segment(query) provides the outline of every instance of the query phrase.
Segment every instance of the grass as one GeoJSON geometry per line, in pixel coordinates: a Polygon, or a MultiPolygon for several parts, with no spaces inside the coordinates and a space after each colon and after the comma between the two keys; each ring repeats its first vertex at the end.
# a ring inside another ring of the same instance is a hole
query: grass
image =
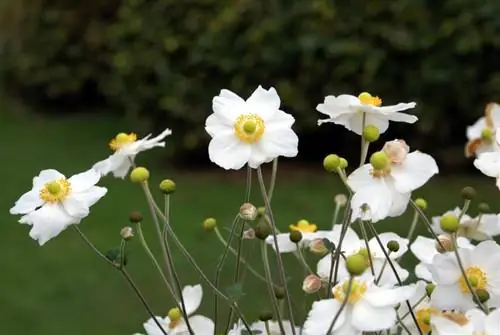
{"type": "MultiPolygon", "coordinates": [[[[41,248],[28,237],[28,227],[16,223],[17,218],[7,213],[15,200],[31,187],[31,178],[44,168],[55,168],[68,175],[83,171],[108,154],[107,141],[116,133],[132,127],[125,122],[98,115],[51,119],[37,117],[9,104],[12,113],[0,115],[0,129],[4,140],[0,152],[2,159],[0,174],[3,178],[0,200],[1,240],[1,253],[0,334],[31,334],[44,335],[67,334],[78,335],[99,334],[118,335],[143,331],[142,323],[149,317],[120,275],[95,256],[72,230],[68,230],[41,248]]],[[[216,217],[222,230],[230,224],[244,197],[245,172],[183,172],[159,167],[157,163],[162,154],[160,149],[139,156],[139,162],[151,167],[153,187],[163,178],[175,179],[178,189],[172,199],[172,223],[179,236],[208,275],[213,278],[215,266],[223,247],[215,236],[200,229],[203,218],[216,217]]],[[[273,205],[278,224],[282,229],[302,218],[317,223],[320,229],[329,229],[333,207],[333,197],[344,190],[332,175],[312,170],[295,171],[291,169],[279,174],[273,205]]],[[[96,245],[104,251],[119,244],[121,228],[128,225],[128,214],[134,210],[142,211],[146,219],[144,226],[147,237],[157,250],[152,225],[148,219],[146,203],[138,187],[128,182],[107,177],[101,183],[110,189],[108,195],[93,208],[90,216],[81,224],[81,228],[96,245]]],[[[413,195],[428,198],[430,215],[436,215],[461,203],[460,190],[464,185],[473,184],[482,199],[487,201],[497,194],[492,181],[486,178],[476,179],[452,177],[433,179],[431,183],[413,195]]],[[[140,286],[158,315],[165,315],[172,306],[172,302],[138,243],[133,241],[130,246],[129,271],[140,286]]],[[[248,273],[244,290],[246,294],[241,303],[252,320],[261,309],[271,307],[266,299],[265,287],[248,273]]],[[[380,231],[390,230],[403,234],[407,232],[412,213],[408,211],[404,216],[379,224],[380,231]]],[[[175,252],[175,261],[184,284],[196,284],[200,281],[183,258],[175,252]]],[[[213,296],[204,284],[205,297],[200,313],[212,317],[213,296]]],[[[299,295],[302,275],[300,271],[291,270],[293,295],[299,295]]],[[[223,278],[224,285],[231,283],[234,260],[229,259],[223,278]]],[[[286,256],[290,269],[296,269],[293,256],[286,256]]],[[[257,205],[262,205],[255,188],[252,197],[257,205]]],[[[255,241],[245,241],[245,251],[251,250],[255,241]]],[[[253,262],[260,271],[258,252],[253,256],[253,262]]],[[[500,211],[498,202],[489,201],[494,211],[500,211]]],[[[413,264],[409,256],[405,264],[413,264]]]]}

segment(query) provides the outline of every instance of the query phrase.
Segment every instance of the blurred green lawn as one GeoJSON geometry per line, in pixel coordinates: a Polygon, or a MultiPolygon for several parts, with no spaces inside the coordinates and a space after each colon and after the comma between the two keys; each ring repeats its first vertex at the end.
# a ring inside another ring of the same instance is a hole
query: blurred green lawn
{"type": "MultiPolygon", "coordinates": [[[[0,133],[2,138],[0,174],[3,178],[0,201],[2,228],[1,255],[0,334],[75,335],[104,334],[110,335],[129,334],[143,330],[142,325],[148,316],[121,276],[94,255],[83,243],[74,231],[68,230],[41,248],[28,237],[28,226],[17,224],[17,217],[9,215],[9,209],[20,195],[30,189],[32,177],[42,169],[55,168],[69,176],[86,169],[109,153],[107,145],[109,138],[121,131],[134,131],[131,125],[104,115],[44,118],[26,113],[18,106],[0,106],[0,133]]],[[[230,224],[244,197],[245,177],[244,172],[183,172],[159,167],[162,151],[158,149],[139,156],[138,162],[149,166],[152,173],[151,185],[156,186],[163,177],[176,180],[178,190],[172,198],[172,223],[178,234],[211,279],[222,248],[215,235],[205,233],[201,228],[201,223],[206,216],[216,217],[222,230],[230,224]]],[[[344,190],[334,177],[318,170],[311,171],[288,169],[279,175],[273,206],[278,225],[283,229],[300,219],[305,218],[318,224],[320,229],[329,229],[333,207],[333,197],[344,190]]],[[[102,251],[120,244],[119,230],[128,223],[128,214],[134,210],[142,211],[146,219],[144,228],[151,244],[157,246],[147,211],[146,203],[138,187],[128,182],[107,177],[101,183],[109,189],[108,195],[93,208],[90,216],[81,224],[81,228],[102,251]]],[[[414,193],[414,197],[422,196],[429,200],[429,214],[436,215],[461,203],[459,192],[464,185],[473,184],[477,189],[481,199],[489,202],[493,210],[500,211],[500,204],[490,198],[498,196],[493,182],[484,176],[476,179],[453,177],[433,180],[431,184],[414,193]]],[[[129,252],[129,271],[143,290],[158,315],[165,315],[172,306],[172,302],[138,243],[132,241],[129,252]]],[[[245,284],[245,294],[242,303],[251,321],[262,308],[268,308],[265,287],[248,272],[245,284]]],[[[403,234],[407,232],[412,213],[408,211],[405,215],[379,225],[379,231],[392,230],[403,234]]],[[[200,282],[184,259],[176,252],[175,257],[178,270],[184,284],[196,284],[200,282]]],[[[204,284],[205,297],[200,313],[212,316],[213,296],[204,284]]],[[[290,274],[293,278],[291,285],[296,295],[300,293],[302,272],[294,270],[290,274]]],[[[225,285],[231,282],[234,259],[230,258],[224,273],[225,285]]],[[[252,197],[257,205],[262,204],[255,188],[252,197]]],[[[287,261],[292,262],[290,269],[297,269],[293,256],[286,256],[287,261]]],[[[249,251],[255,241],[245,241],[245,250],[249,251]]],[[[259,254],[255,253],[253,260],[259,270],[259,254]]],[[[405,264],[414,264],[409,256],[405,264]]]]}

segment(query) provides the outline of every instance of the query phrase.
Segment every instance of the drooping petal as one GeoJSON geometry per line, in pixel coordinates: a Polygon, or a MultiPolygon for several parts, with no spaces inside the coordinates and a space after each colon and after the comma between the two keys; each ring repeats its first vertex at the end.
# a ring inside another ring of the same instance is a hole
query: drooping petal
{"type": "Polygon", "coordinates": [[[30,191],[25,193],[16,201],[14,205],[10,210],[10,214],[25,214],[33,211],[37,208],[43,205],[44,201],[39,197],[39,191],[35,190],[30,191]]]}
{"type": "Polygon", "coordinates": [[[431,156],[417,151],[408,154],[404,162],[400,165],[393,165],[391,168],[391,175],[394,179],[395,189],[401,193],[409,193],[422,186],[434,175],[438,173],[439,170],[435,161],[431,156]]]}
{"type": "Polygon", "coordinates": [[[389,214],[392,204],[391,192],[383,181],[378,180],[368,187],[360,189],[354,194],[351,200],[352,217],[350,221],[354,222],[357,218],[364,220],[375,222],[385,219],[389,214]]]}
{"type": "Polygon", "coordinates": [[[317,105],[316,110],[321,113],[326,115],[333,119],[345,114],[351,114],[353,113],[350,107],[353,104],[358,104],[359,100],[355,97],[351,95],[344,94],[337,96],[329,96],[325,97],[324,102],[317,105]]]}
{"type": "Polygon", "coordinates": [[[356,303],[353,309],[352,320],[352,324],[358,329],[364,331],[377,331],[386,329],[390,328],[395,325],[396,317],[396,312],[392,306],[374,308],[371,304],[361,299],[358,303],[356,303]]]}
{"type": "Polygon", "coordinates": [[[377,127],[380,133],[384,133],[388,129],[389,125],[388,119],[379,113],[363,112],[365,113],[359,113],[353,114],[349,121],[349,122],[346,126],[347,129],[359,135],[362,135],[364,129],[363,124],[365,127],[369,125],[377,127]]]}
{"type": "Polygon", "coordinates": [[[247,108],[251,110],[258,115],[265,121],[272,119],[274,115],[278,110],[280,106],[281,102],[280,98],[274,87],[271,87],[267,90],[261,87],[263,86],[258,86],[257,88],[246,101],[247,108]]]}
{"type": "MultiPolygon", "coordinates": [[[[411,193],[400,193],[392,186],[393,187],[389,187],[389,188],[391,192],[391,198],[392,202],[391,207],[388,214],[389,217],[398,217],[404,214],[408,206],[409,202],[411,198],[411,193]]],[[[386,183],[389,184],[391,183],[386,183]]]]}
{"type": "MultiPolygon", "coordinates": [[[[303,329],[305,335],[313,335],[326,334],[337,313],[340,309],[341,303],[334,299],[326,299],[314,302],[310,311],[304,324],[303,329]]],[[[334,332],[342,326],[346,321],[347,308],[345,308],[339,315],[332,330],[334,332]]]]}
{"type": "Polygon", "coordinates": [[[227,170],[233,169],[238,170],[242,168],[248,161],[251,153],[251,149],[250,145],[243,143],[236,138],[234,134],[229,135],[220,135],[213,137],[209,144],[209,157],[212,162],[227,170]]]}
{"type": "Polygon", "coordinates": [[[474,161],[473,165],[485,175],[489,177],[496,178],[500,175],[500,152],[486,152],[480,154],[474,161]]]}
{"type": "Polygon", "coordinates": [[[197,285],[193,286],[185,286],[182,291],[182,296],[184,300],[186,309],[185,311],[187,315],[192,315],[199,307],[201,303],[203,295],[203,290],[201,285],[197,285]]]}
{"type": "MultiPolygon", "coordinates": [[[[214,332],[214,326],[215,328],[214,322],[210,319],[204,316],[199,315],[196,315],[189,317],[188,321],[194,333],[194,335],[205,335],[213,334],[214,332]]],[[[185,329],[181,329],[177,330],[180,331],[185,330],[187,335],[189,333],[187,325],[183,325],[185,329]]]]}

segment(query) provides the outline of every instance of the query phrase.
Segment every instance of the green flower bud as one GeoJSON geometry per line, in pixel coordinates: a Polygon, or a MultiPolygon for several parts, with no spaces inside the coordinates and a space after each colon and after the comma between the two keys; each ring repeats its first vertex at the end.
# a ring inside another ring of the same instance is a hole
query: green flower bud
{"type": "Polygon", "coordinates": [[[348,166],[348,161],[344,158],[341,157],[340,160],[339,169],[343,169],[342,170],[347,168],[348,166]]]}
{"type": "Polygon", "coordinates": [[[285,290],[284,288],[280,286],[276,286],[274,289],[274,293],[276,298],[279,300],[280,300],[284,299],[285,295],[285,290]]]}
{"type": "Polygon", "coordinates": [[[378,140],[380,136],[380,133],[379,128],[373,125],[367,125],[363,130],[362,137],[368,142],[373,142],[378,140]]]}
{"type": "Polygon", "coordinates": [[[323,161],[323,165],[324,169],[328,172],[336,172],[340,165],[340,158],[339,156],[334,154],[329,154],[331,155],[326,156],[323,161]]]}
{"type": "Polygon", "coordinates": [[[355,254],[347,257],[346,262],[346,267],[348,272],[353,276],[358,276],[364,273],[364,272],[367,268],[367,263],[366,259],[363,255],[359,254],[355,254]]]}
{"type": "Polygon", "coordinates": [[[464,188],[463,188],[461,192],[461,195],[464,200],[472,200],[475,198],[476,194],[475,188],[468,186],[464,188]]]}
{"type": "Polygon", "coordinates": [[[263,322],[266,322],[272,320],[273,316],[273,314],[272,312],[268,310],[265,310],[260,313],[259,314],[259,320],[263,322]]]}
{"type": "Polygon", "coordinates": [[[161,191],[165,194],[170,194],[175,192],[176,186],[175,182],[169,179],[162,180],[159,186],[161,191]]]}
{"type": "Polygon", "coordinates": [[[370,163],[375,170],[382,170],[386,169],[390,162],[390,161],[386,153],[382,151],[378,151],[378,152],[373,153],[370,158],[370,163]]]}
{"type": "Polygon", "coordinates": [[[289,237],[291,241],[295,243],[299,243],[302,239],[302,233],[299,231],[291,231],[289,237]]]}
{"type": "Polygon", "coordinates": [[[130,213],[129,217],[129,221],[132,223],[138,223],[142,222],[143,218],[141,213],[137,211],[133,211],[135,212],[130,213]]]}
{"type": "Polygon", "coordinates": [[[260,206],[262,207],[258,207],[257,212],[257,216],[259,217],[263,217],[265,215],[266,209],[264,206],[260,206]]]}
{"type": "Polygon", "coordinates": [[[481,133],[481,139],[486,142],[491,143],[493,139],[494,133],[494,131],[490,128],[484,128],[481,133]]]}
{"type": "Polygon", "coordinates": [[[256,226],[254,230],[255,230],[255,237],[256,237],[261,240],[264,240],[272,233],[271,228],[267,222],[263,221],[260,221],[256,226]]]}
{"type": "Polygon", "coordinates": [[[447,215],[443,215],[440,219],[440,226],[443,231],[449,233],[453,233],[457,232],[460,226],[460,224],[457,216],[453,214],[445,214],[447,215]]]}
{"type": "Polygon", "coordinates": [[[483,289],[477,289],[476,292],[475,292],[480,303],[484,303],[488,301],[490,297],[490,296],[487,290],[483,289]]]}
{"type": "Polygon", "coordinates": [[[399,250],[400,246],[398,242],[394,240],[392,240],[388,242],[387,245],[388,250],[392,252],[397,252],[399,250]]]}
{"type": "Polygon", "coordinates": [[[427,284],[425,289],[428,296],[429,297],[431,296],[435,288],[435,284],[430,283],[428,284],[427,284]]]}
{"type": "Polygon", "coordinates": [[[214,218],[206,218],[203,222],[203,227],[206,232],[210,232],[213,231],[217,224],[216,219],[214,218]]]}
{"type": "Polygon", "coordinates": [[[173,308],[168,311],[168,316],[171,321],[175,322],[180,320],[182,316],[182,314],[179,308],[173,308]]]}
{"type": "Polygon", "coordinates": [[[490,208],[488,204],[486,203],[480,203],[478,207],[479,212],[482,213],[486,213],[490,212],[490,208]]]}
{"type": "Polygon", "coordinates": [[[425,199],[421,198],[417,198],[415,201],[415,205],[421,209],[421,210],[425,211],[427,208],[427,201],[425,199]]]}
{"type": "Polygon", "coordinates": [[[137,167],[133,169],[130,174],[130,180],[135,183],[137,183],[144,182],[148,180],[150,175],[149,170],[144,167],[137,167]]]}

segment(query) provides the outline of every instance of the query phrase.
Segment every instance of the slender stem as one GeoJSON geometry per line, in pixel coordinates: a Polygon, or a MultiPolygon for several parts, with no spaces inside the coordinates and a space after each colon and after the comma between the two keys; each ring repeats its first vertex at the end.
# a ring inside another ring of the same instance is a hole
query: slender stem
{"type": "Polygon", "coordinates": [[[269,325],[269,321],[265,321],[265,326],[266,334],[271,334],[270,326],[269,325]]]}
{"type": "Polygon", "coordinates": [[[331,334],[332,331],[334,326],[342,312],[346,306],[348,302],[350,294],[352,289],[354,278],[351,276],[348,283],[347,290],[345,291],[345,295],[341,305],[330,325],[326,334],[331,334]]]}
{"type": "MultiPolygon", "coordinates": [[[[159,217],[165,222],[165,226],[168,234],[171,236],[172,240],[189,262],[190,264],[204,282],[213,290],[223,299],[227,302],[230,307],[235,311],[237,315],[241,320],[245,327],[248,332],[251,332],[251,329],[247,321],[236,302],[232,300],[228,297],[215,286],[201,269],[193,257],[184,246],[175,233],[170,224],[166,219],[162,212],[158,207],[153,201],[154,208],[159,217]]],[[[145,195],[148,197],[151,197],[150,193],[145,195]]]]}
{"type": "Polygon", "coordinates": [[[360,226],[363,237],[367,251],[368,255],[369,263],[372,275],[375,276],[375,274],[372,256],[369,245],[368,235],[365,228],[364,223],[364,222],[360,220],[360,226]]]}
{"type": "MultiPolygon", "coordinates": [[[[348,231],[349,225],[351,219],[352,211],[350,208],[351,195],[348,200],[347,206],[348,210],[345,211],[344,220],[343,218],[341,233],[338,244],[334,252],[332,265],[335,262],[335,270],[333,276],[333,283],[335,284],[337,283],[339,266],[340,264],[339,260],[341,256],[342,251],[342,244],[345,237],[348,231]]],[[[327,289],[328,293],[330,297],[331,292],[331,288],[332,282],[331,278],[332,276],[332,267],[330,270],[330,274],[327,289]]]]}
{"type": "Polygon", "coordinates": [[[385,259],[380,271],[380,272],[376,279],[375,284],[377,284],[378,285],[381,279],[386,267],[388,262],[387,259],[385,259]]]}
{"type": "MultiPolygon", "coordinates": [[[[266,279],[255,270],[248,262],[245,258],[241,257],[241,261],[252,274],[264,282],[266,282],[266,279]]],[[[228,244],[225,240],[221,234],[219,229],[216,226],[214,229],[216,235],[220,241],[224,246],[228,246],[228,244]]],[[[237,251],[229,245],[229,249],[236,257],[237,255],[237,251]]]]}
{"type": "Polygon", "coordinates": [[[338,203],[336,203],[335,206],[334,211],[332,217],[332,230],[335,227],[338,217],[340,211],[340,207],[338,203]]]}
{"type": "Polygon", "coordinates": [[[290,321],[292,333],[294,335],[296,335],[294,318],[291,300],[290,293],[288,289],[288,285],[286,279],[285,271],[278,243],[276,231],[276,225],[274,219],[273,214],[269,200],[264,182],[261,167],[260,169],[260,165],[257,170],[257,174],[262,195],[265,204],[266,212],[269,218],[271,224],[274,243],[276,254],[277,264],[279,272],[281,284],[283,287],[285,292],[285,296],[287,303],[290,321]]]}
{"type": "MultiPolygon", "coordinates": [[[[220,282],[220,278],[221,272],[229,251],[229,247],[232,241],[235,234],[237,225],[239,221],[239,215],[236,215],[232,223],[228,241],[220,259],[216,267],[216,271],[214,283],[215,287],[219,287],[220,282]]],[[[216,293],[214,293],[214,315],[213,319],[215,324],[214,331],[214,335],[216,331],[218,320],[218,297],[216,293]]]]}
{"type": "MultiPolygon", "coordinates": [[[[379,237],[379,236],[374,226],[370,221],[366,221],[368,226],[371,230],[379,245],[383,252],[385,257],[389,264],[399,285],[402,286],[402,282],[396,269],[390,258],[385,246],[383,244],[379,237]]],[[[416,317],[412,309],[412,307],[408,299],[405,302],[413,320],[415,324],[416,325],[420,335],[424,335],[423,334],[419,326],[418,327],[418,322],[416,317]]]]}
{"type": "Polygon", "coordinates": [[[116,267],[116,265],[111,261],[101,252],[95,246],[85,235],[78,227],[77,225],[72,225],[73,229],[77,232],[84,241],[91,249],[91,250],[104,260],[109,264],[114,267],[116,267]]]}
{"type": "Polygon", "coordinates": [[[150,307],[145,299],[143,295],[133,280],[125,269],[126,268],[122,268],[118,271],[122,274],[141,301],[143,305],[146,309],[147,311],[158,327],[162,334],[167,335],[168,335],[164,328],[159,322],[156,317],[153,313],[150,307]]]}
{"type": "Polygon", "coordinates": [[[272,167],[271,178],[270,184],[268,192],[268,196],[269,202],[271,202],[274,192],[276,183],[276,179],[278,167],[278,158],[275,158],[272,163],[272,167]]]}
{"type": "Polygon", "coordinates": [[[471,201],[472,200],[465,200],[464,203],[464,205],[459,215],[458,220],[460,223],[462,218],[465,214],[466,214],[470,205],[471,201]]]}
{"type": "MultiPolygon", "coordinates": [[[[174,282],[177,292],[176,300],[179,300],[181,305],[181,312],[185,321],[187,327],[190,334],[194,334],[187,313],[184,298],[182,295],[182,289],[180,281],[178,276],[174,269],[174,264],[171,253],[166,244],[166,239],[160,226],[159,220],[155,210],[156,203],[147,184],[148,183],[142,183],[143,190],[146,195],[147,201],[159,239],[167,269],[172,281],[174,282]]],[[[163,215],[161,211],[160,212],[165,220],[165,224],[169,224],[169,217],[163,215]]]]}
{"type": "MultiPolygon", "coordinates": [[[[408,328],[402,321],[402,320],[399,316],[398,314],[397,317],[397,322],[399,325],[408,335],[412,335],[411,331],[408,328]]],[[[417,325],[418,329],[420,329],[420,326],[417,325]]]]}
{"type": "Polygon", "coordinates": [[[409,200],[411,204],[415,210],[419,214],[427,228],[430,233],[442,249],[442,250],[446,250],[446,249],[432,228],[432,224],[431,223],[423,211],[416,204],[413,200],[409,200]]]}
{"type": "Polygon", "coordinates": [[[298,245],[297,248],[296,253],[300,262],[308,274],[313,274],[315,273],[310,267],[307,262],[301,249],[298,245]]]}
{"type": "Polygon", "coordinates": [[[278,324],[283,335],[286,333],[284,327],[283,321],[282,319],[279,305],[278,300],[274,292],[273,283],[269,262],[267,251],[267,245],[265,241],[261,241],[261,253],[265,274],[267,280],[266,280],[268,291],[278,323],[278,324]]]}
{"type": "Polygon", "coordinates": [[[415,209],[412,222],[410,228],[407,238],[409,241],[410,244],[411,242],[411,241],[413,237],[414,232],[416,228],[416,226],[418,222],[419,216],[419,214],[415,209]]]}
{"type": "MultiPolygon", "coordinates": [[[[164,226],[161,233],[163,241],[165,245],[166,255],[170,258],[168,262],[170,266],[167,266],[167,272],[169,277],[172,282],[175,282],[176,275],[173,260],[171,257],[172,253],[171,252],[169,243],[168,238],[168,233],[167,235],[164,226]]],[[[164,215],[170,223],[170,194],[165,194],[164,199],[164,215]]],[[[177,294],[180,298],[182,294],[180,284],[173,288],[177,294]]]]}
{"type": "MultiPolygon", "coordinates": [[[[366,158],[368,153],[369,143],[361,135],[361,146],[360,163],[360,167],[365,164],[366,158]]],[[[363,112],[362,121],[362,131],[364,131],[364,129],[366,126],[366,113],[363,112]]]]}

